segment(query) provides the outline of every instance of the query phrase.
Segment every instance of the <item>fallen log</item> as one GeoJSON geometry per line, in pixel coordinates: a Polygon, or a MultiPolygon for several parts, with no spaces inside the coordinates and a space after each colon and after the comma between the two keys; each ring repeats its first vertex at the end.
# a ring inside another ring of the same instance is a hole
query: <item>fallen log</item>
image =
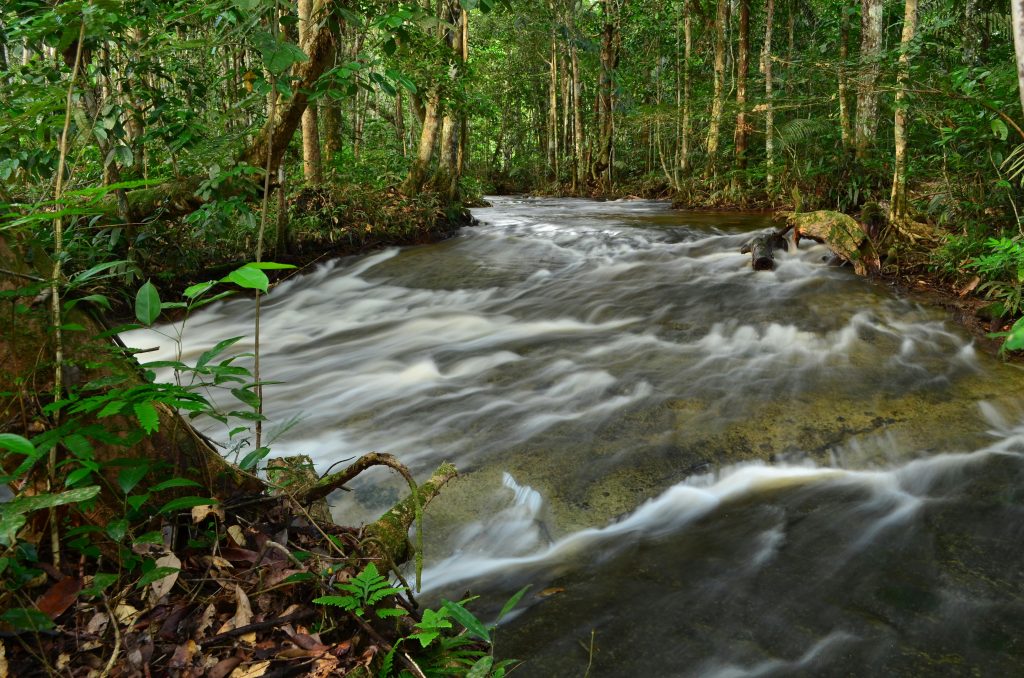
{"type": "Polygon", "coordinates": [[[741,253],[750,253],[752,268],[756,271],[773,270],[775,265],[774,256],[775,250],[788,250],[789,246],[784,236],[788,229],[780,231],[773,231],[759,235],[746,243],[741,249],[741,253]]]}
{"type": "Polygon", "coordinates": [[[826,210],[798,213],[786,212],[780,213],[786,220],[787,225],[794,230],[794,241],[798,244],[800,239],[808,239],[823,243],[830,249],[838,261],[851,263],[858,275],[864,275],[878,268],[878,260],[867,234],[858,222],[848,215],[838,212],[826,210]]]}

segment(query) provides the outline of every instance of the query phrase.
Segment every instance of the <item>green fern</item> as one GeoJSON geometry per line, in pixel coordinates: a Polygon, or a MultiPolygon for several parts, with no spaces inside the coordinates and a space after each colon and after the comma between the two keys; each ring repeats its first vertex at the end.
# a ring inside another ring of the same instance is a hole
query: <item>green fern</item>
{"type": "MultiPolygon", "coordinates": [[[[387,597],[402,593],[406,588],[392,586],[385,577],[381,576],[375,564],[370,563],[364,570],[347,582],[335,584],[335,587],[348,595],[336,595],[324,596],[314,599],[314,603],[339,607],[360,617],[364,616],[367,608],[372,608],[387,597]]],[[[386,608],[376,610],[377,616],[381,618],[400,616],[402,611],[396,608],[386,608]]]]}

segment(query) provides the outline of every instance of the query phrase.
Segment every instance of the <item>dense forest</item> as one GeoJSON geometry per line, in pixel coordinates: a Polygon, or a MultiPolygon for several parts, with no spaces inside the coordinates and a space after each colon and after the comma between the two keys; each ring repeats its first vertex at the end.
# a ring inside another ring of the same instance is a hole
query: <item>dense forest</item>
{"type": "Polygon", "coordinates": [[[974,303],[985,330],[1004,340],[1004,354],[1024,347],[1024,281],[1024,131],[1014,36],[1024,30],[1024,6],[987,0],[686,0],[652,4],[625,0],[441,0],[419,3],[256,0],[5,0],[0,9],[0,450],[12,498],[0,507],[1,675],[17,666],[62,673],[75,651],[97,675],[133,675],[149,664],[180,675],[263,675],[271,664],[260,653],[194,649],[201,635],[221,641],[271,629],[267,619],[308,620],[338,611],[319,636],[291,634],[303,670],[423,673],[419,665],[460,675],[503,675],[506,666],[489,654],[490,630],[458,601],[419,613],[406,584],[392,586],[384,576],[413,555],[404,535],[456,470],[446,464],[421,486],[395,457],[368,454],[346,470],[320,478],[309,468],[276,472],[264,434],[258,308],[276,281],[325,257],[440,240],[471,221],[468,210],[492,194],[669,200],[680,209],[831,211],[850,215],[865,229],[872,275],[926,284],[974,303]],[[224,352],[239,338],[227,338],[193,365],[147,363],[117,342],[118,332],[187,314],[230,293],[250,294],[257,308],[255,365],[243,368],[224,352]],[[317,528],[317,503],[368,467],[387,465],[408,479],[411,493],[378,522],[371,545],[345,528],[317,528]],[[197,414],[246,423],[233,431],[227,458],[185,422],[197,414]],[[282,595],[254,622],[245,591],[258,590],[264,559],[282,595]],[[255,510],[283,525],[300,511],[307,520],[284,546],[258,527],[255,510]],[[239,405],[221,413],[202,396],[208,386],[228,388],[239,405]],[[241,562],[254,573],[231,588],[215,578],[241,562]],[[161,367],[187,376],[170,385],[153,381],[161,367]],[[180,621],[197,610],[208,616],[202,630],[180,621]],[[228,531],[249,520],[248,542],[228,531]],[[264,672],[232,673],[243,661],[264,672]],[[359,587],[327,573],[344,570],[359,587]]]}

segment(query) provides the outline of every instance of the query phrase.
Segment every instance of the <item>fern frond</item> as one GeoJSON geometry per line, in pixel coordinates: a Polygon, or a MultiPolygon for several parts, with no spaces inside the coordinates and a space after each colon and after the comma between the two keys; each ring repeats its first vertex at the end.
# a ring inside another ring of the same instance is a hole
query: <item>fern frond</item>
{"type": "Polygon", "coordinates": [[[359,601],[355,598],[351,596],[324,596],[314,599],[312,603],[340,607],[346,610],[356,610],[359,606],[359,601]]]}

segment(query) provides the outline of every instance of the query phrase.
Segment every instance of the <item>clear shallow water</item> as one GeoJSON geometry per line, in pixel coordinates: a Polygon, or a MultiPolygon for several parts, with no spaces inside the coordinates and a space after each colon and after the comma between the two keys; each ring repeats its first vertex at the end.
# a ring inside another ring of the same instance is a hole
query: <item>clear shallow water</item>
{"type": "MultiPolygon", "coordinates": [[[[1021,461],[1021,371],[975,353],[968,338],[938,312],[895,297],[885,288],[823,264],[821,245],[781,254],[776,272],[754,273],[738,250],[750,232],[769,225],[761,216],[675,213],[661,203],[499,199],[474,213],[482,223],[443,243],[332,262],[276,288],[263,306],[264,378],[286,382],[266,387],[267,411],[277,425],[300,419],[275,442],[275,454],[310,453],[321,468],[369,450],[392,451],[423,477],[442,460],[453,460],[464,474],[430,507],[425,581],[434,597],[480,593],[482,609],[495,609],[521,585],[533,585],[520,614],[499,629],[499,653],[530,659],[519,675],[582,675],[592,659],[591,675],[971,675],[1006,675],[1021,664],[1021,461]]],[[[236,299],[190,318],[183,349],[187,361],[225,337],[251,333],[252,303],[236,299]]],[[[334,508],[342,522],[370,520],[402,494],[402,483],[383,473],[366,475],[334,508]]],[[[174,344],[153,334],[135,334],[130,344],[161,347],[152,360],[173,356],[174,344]]]]}

